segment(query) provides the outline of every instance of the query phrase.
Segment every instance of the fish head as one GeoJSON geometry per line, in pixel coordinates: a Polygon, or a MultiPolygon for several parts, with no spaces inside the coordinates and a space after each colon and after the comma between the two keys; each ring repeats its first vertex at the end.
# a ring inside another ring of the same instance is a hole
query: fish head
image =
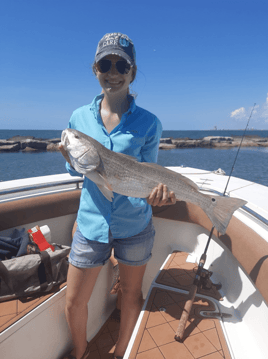
{"type": "Polygon", "coordinates": [[[61,143],[68,154],[71,161],[73,167],[80,173],[85,174],[90,171],[97,168],[99,164],[100,160],[98,153],[90,137],[77,130],[68,128],[63,131],[61,137],[61,143]]]}

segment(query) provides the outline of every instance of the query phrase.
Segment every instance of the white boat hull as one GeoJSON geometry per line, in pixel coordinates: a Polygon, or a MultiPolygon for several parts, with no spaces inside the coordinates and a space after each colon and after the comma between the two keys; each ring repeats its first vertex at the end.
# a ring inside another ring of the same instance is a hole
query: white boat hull
{"type": "MultiPolygon", "coordinates": [[[[254,245],[247,240],[241,251],[244,255],[239,257],[239,247],[243,241],[236,245],[235,238],[231,237],[231,243],[217,235],[213,236],[207,255],[206,268],[213,271],[212,282],[221,282],[222,288],[223,301],[216,303],[220,311],[232,313],[232,318],[222,319],[222,325],[232,358],[238,359],[267,358],[268,352],[268,343],[266,338],[268,331],[268,291],[265,287],[264,276],[268,274],[267,265],[268,259],[268,209],[251,200],[248,207],[257,211],[259,219],[243,210],[236,211],[234,218],[240,226],[242,231],[251,231],[258,242],[254,245]],[[255,266],[250,265],[250,258],[254,258],[255,266]]],[[[8,234],[13,228],[31,228],[35,225],[49,225],[53,242],[71,245],[71,232],[76,216],[80,190],[76,189],[76,185],[63,185],[70,178],[66,175],[55,177],[62,180],[62,186],[35,190],[14,194],[3,195],[0,204],[0,235],[8,234]],[[59,216],[50,215],[48,209],[50,204],[52,213],[60,199],[63,203],[58,210],[59,216]],[[28,211],[33,214],[27,217],[22,215],[23,211],[22,200],[29,205],[28,211]],[[65,196],[69,198],[70,208],[68,209],[63,199],[65,196]],[[42,203],[46,203],[44,218],[42,220],[42,203]],[[15,216],[10,220],[11,213],[15,216]]],[[[0,335],[0,356],[4,359],[37,359],[60,359],[72,346],[70,334],[64,314],[65,294],[66,286],[57,293],[14,323],[3,330],[0,335]]],[[[209,231],[209,222],[204,223],[204,227],[194,223],[187,223],[182,220],[176,220],[161,218],[156,214],[154,218],[154,223],[156,230],[156,236],[152,259],[148,264],[143,283],[143,292],[146,297],[161,266],[173,250],[189,252],[189,261],[198,261],[204,250],[209,231]]],[[[112,267],[109,262],[101,272],[89,304],[88,340],[93,338],[114,309],[116,297],[108,293],[112,280],[112,267]]],[[[222,185],[222,176],[219,176],[219,182],[215,181],[214,189],[218,190],[222,185]]],[[[16,186],[14,182],[8,186],[8,182],[2,184],[2,190],[16,186]]],[[[263,198],[268,198],[268,189],[262,186],[263,198]]],[[[124,359],[128,358],[132,343],[131,341],[124,359]]],[[[247,199],[245,195],[241,195],[242,199],[247,199]]],[[[133,334],[132,342],[136,338],[133,334]]],[[[53,176],[48,176],[50,181],[53,176]]]]}

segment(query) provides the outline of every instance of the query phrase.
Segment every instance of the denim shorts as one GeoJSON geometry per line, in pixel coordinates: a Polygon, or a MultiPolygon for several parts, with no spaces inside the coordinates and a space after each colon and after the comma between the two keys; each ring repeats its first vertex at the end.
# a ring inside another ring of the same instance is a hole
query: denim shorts
{"type": "Polygon", "coordinates": [[[141,266],[147,263],[150,259],[154,241],[155,230],[151,219],[146,228],[138,234],[131,237],[120,239],[113,238],[111,232],[109,232],[109,243],[103,243],[86,239],[79,230],[78,225],[74,235],[69,259],[69,263],[78,268],[91,268],[104,265],[110,259],[112,248],[114,249],[114,256],[118,262],[132,266],[141,266]]]}

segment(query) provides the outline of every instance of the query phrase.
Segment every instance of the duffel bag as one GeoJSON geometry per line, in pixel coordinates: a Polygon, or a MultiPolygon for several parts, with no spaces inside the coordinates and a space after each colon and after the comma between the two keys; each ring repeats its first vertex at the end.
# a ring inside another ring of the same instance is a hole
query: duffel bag
{"type": "Polygon", "coordinates": [[[45,294],[50,293],[59,289],[60,284],[66,281],[68,268],[68,259],[67,257],[70,251],[70,247],[53,243],[55,250],[53,252],[50,248],[35,254],[30,254],[6,260],[0,261],[0,302],[16,299],[20,299],[21,301],[28,300],[28,298],[35,298],[45,294]]]}

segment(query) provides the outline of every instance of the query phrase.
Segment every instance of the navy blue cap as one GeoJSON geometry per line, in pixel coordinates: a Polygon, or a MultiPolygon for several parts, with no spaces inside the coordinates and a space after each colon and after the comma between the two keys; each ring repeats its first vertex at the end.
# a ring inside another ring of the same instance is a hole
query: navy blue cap
{"type": "Polygon", "coordinates": [[[136,63],[135,49],[133,43],[128,36],[121,33],[109,33],[104,35],[102,39],[99,41],[96,52],[95,57],[95,64],[99,61],[104,57],[112,54],[117,55],[123,58],[132,66],[136,63]]]}

